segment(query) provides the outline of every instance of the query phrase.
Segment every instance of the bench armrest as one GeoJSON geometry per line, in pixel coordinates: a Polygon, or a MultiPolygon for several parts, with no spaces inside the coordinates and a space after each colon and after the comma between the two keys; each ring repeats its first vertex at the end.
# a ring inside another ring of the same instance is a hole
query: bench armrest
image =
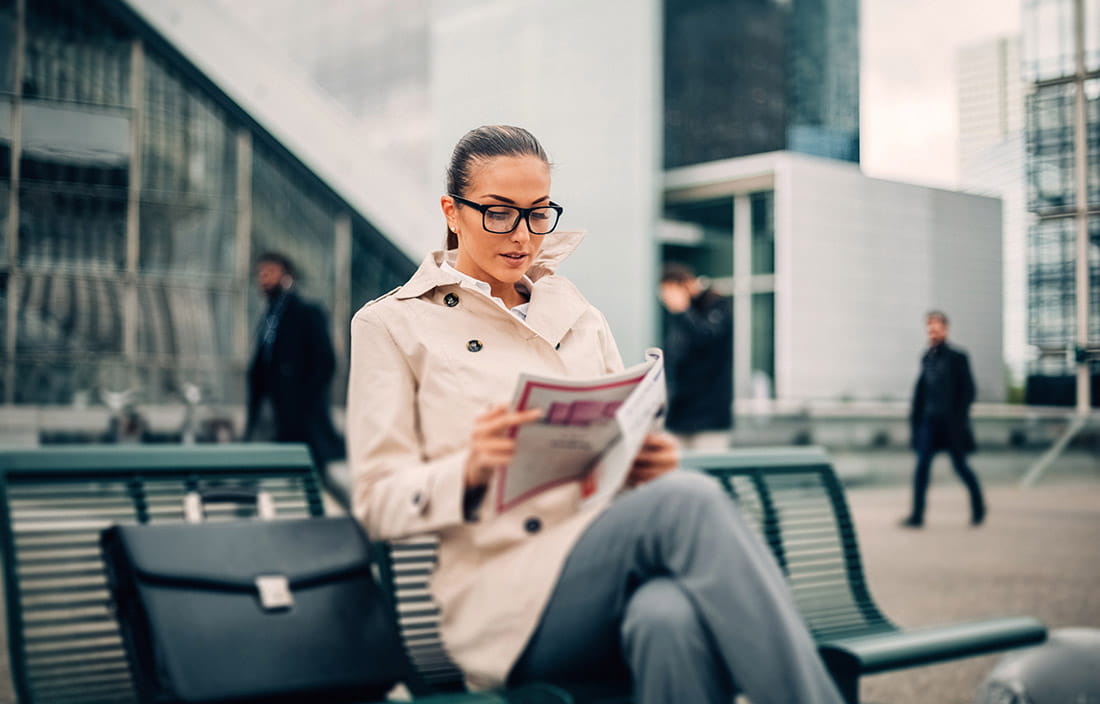
{"type": "Polygon", "coordinates": [[[848,666],[857,668],[861,675],[943,661],[1042,643],[1046,638],[1047,628],[1036,619],[1028,617],[1014,617],[898,631],[875,635],[840,639],[819,643],[823,658],[831,663],[847,662],[848,666]]]}

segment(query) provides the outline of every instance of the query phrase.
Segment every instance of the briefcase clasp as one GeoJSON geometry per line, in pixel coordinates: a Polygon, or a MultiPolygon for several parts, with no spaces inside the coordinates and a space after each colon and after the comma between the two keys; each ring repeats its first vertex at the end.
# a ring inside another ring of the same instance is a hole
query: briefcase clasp
{"type": "Polygon", "coordinates": [[[256,577],[255,581],[259,594],[262,607],[268,611],[291,608],[294,602],[287,577],[280,575],[264,575],[256,577]]]}

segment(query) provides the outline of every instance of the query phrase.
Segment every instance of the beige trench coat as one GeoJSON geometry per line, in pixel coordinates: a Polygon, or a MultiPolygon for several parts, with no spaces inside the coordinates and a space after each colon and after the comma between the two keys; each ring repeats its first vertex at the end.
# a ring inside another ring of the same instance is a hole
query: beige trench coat
{"type": "Polygon", "coordinates": [[[622,361],[605,319],[568,280],[554,274],[554,267],[575,249],[583,235],[577,231],[550,234],[528,273],[533,285],[526,324],[478,290],[464,286],[438,267],[444,253],[430,254],[407,284],[361,308],[351,322],[352,344],[347,416],[348,458],[354,480],[353,511],[373,539],[395,539],[432,532],[440,537],[440,558],[432,582],[432,594],[441,608],[443,642],[473,688],[501,685],[536,627],[568,552],[600,507],[579,513],[579,485],[563,484],[495,516],[495,482],[491,482],[476,521],[463,518],[464,466],[474,419],[492,404],[509,402],[520,372],[576,377],[594,377],[622,369],[622,361]]]}

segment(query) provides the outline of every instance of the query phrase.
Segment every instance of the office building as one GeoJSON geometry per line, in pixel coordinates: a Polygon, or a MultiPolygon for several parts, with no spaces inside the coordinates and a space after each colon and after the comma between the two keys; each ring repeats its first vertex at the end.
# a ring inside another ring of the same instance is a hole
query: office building
{"type": "Polygon", "coordinates": [[[1024,193],[1025,174],[1024,151],[1024,85],[1021,73],[1020,37],[995,38],[963,47],[957,54],[958,137],[960,188],[964,191],[999,197],[1002,201],[1004,284],[1004,358],[1014,387],[1022,387],[1029,354],[1027,336],[1027,300],[1026,231],[1029,218],[1024,193]]]}
{"type": "Polygon", "coordinates": [[[1076,395],[1073,377],[1078,367],[1077,356],[1091,357],[1092,404],[1100,403],[1097,377],[1100,373],[1100,0],[1082,0],[1083,17],[1075,15],[1075,3],[1063,0],[1024,0],[1023,71],[1029,88],[1026,100],[1026,144],[1027,208],[1035,216],[1028,232],[1028,334],[1030,343],[1039,350],[1039,358],[1030,366],[1029,397],[1035,402],[1072,404],[1076,395]],[[1087,342],[1082,343],[1079,335],[1076,274],[1078,229],[1083,223],[1086,239],[1087,342]],[[1077,96],[1083,97],[1083,154],[1078,155],[1077,96]],[[1083,72],[1078,73],[1076,57],[1077,36],[1082,37],[1083,72]],[[1078,176],[1083,165],[1084,181],[1078,176]]]}
{"type": "Polygon", "coordinates": [[[738,398],[751,399],[769,385],[779,401],[849,401],[905,403],[918,373],[924,338],[924,313],[933,308],[949,311],[953,337],[968,350],[981,401],[1003,401],[1001,299],[1001,207],[998,199],[870,178],[854,164],[780,151],[669,170],[664,179],[666,205],[661,239],[664,258],[688,262],[734,301],[735,386],[738,398]]]}
{"type": "MultiPolygon", "coordinates": [[[[221,71],[246,75],[235,84],[204,72],[192,50],[168,37],[131,4],[117,0],[1,0],[0,13],[0,398],[5,405],[90,404],[104,391],[137,390],[139,403],[178,403],[185,383],[198,384],[208,403],[239,406],[245,394],[244,376],[264,306],[253,285],[251,260],[265,250],[279,250],[297,262],[303,295],[320,301],[330,313],[340,368],[346,370],[350,302],[368,300],[403,280],[414,266],[404,249],[394,244],[386,214],[366,215],[375,208],[357,189],[334,174],[318,150],[327,148],[300,128],[323,119],[330,139],[339,142],[340,119],[310,110],[307,94],[295,95],[295,106],[274,106],[250,98],[238,82],[268,80],[268,88],[279,88],[281,77],[256,72],[244,61],[217,61],[221,71]]],[[[186,18],[177,18],[178,28],[188,32],[186,18]]],[[[205,32],[218,38],[208,22],[205,32]]],[[[333,393],[344,395],[339,381],[333,393]]]]}

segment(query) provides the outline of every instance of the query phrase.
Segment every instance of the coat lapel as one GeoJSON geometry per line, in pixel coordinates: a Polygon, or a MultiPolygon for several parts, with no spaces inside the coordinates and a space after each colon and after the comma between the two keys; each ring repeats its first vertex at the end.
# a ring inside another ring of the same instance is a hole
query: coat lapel
{"type": "MultiPolygon", "coordinates": [[[[578,231],[564,231],[550,234],[527,273],[533,283],[530,305],[526,321],[528,327],[551,344],[557,345],[590,305],[571,282],[555,274],[556,269],[579,245],[585,233],[578,231]]],[[[456,250],[439,251],[427,255],[413,277],[396,291],[395,296],[400,299],[418,298],[441,286],[461,284],[457,278],[439,267],[445,257],[453,266],[456,250]]]]}

